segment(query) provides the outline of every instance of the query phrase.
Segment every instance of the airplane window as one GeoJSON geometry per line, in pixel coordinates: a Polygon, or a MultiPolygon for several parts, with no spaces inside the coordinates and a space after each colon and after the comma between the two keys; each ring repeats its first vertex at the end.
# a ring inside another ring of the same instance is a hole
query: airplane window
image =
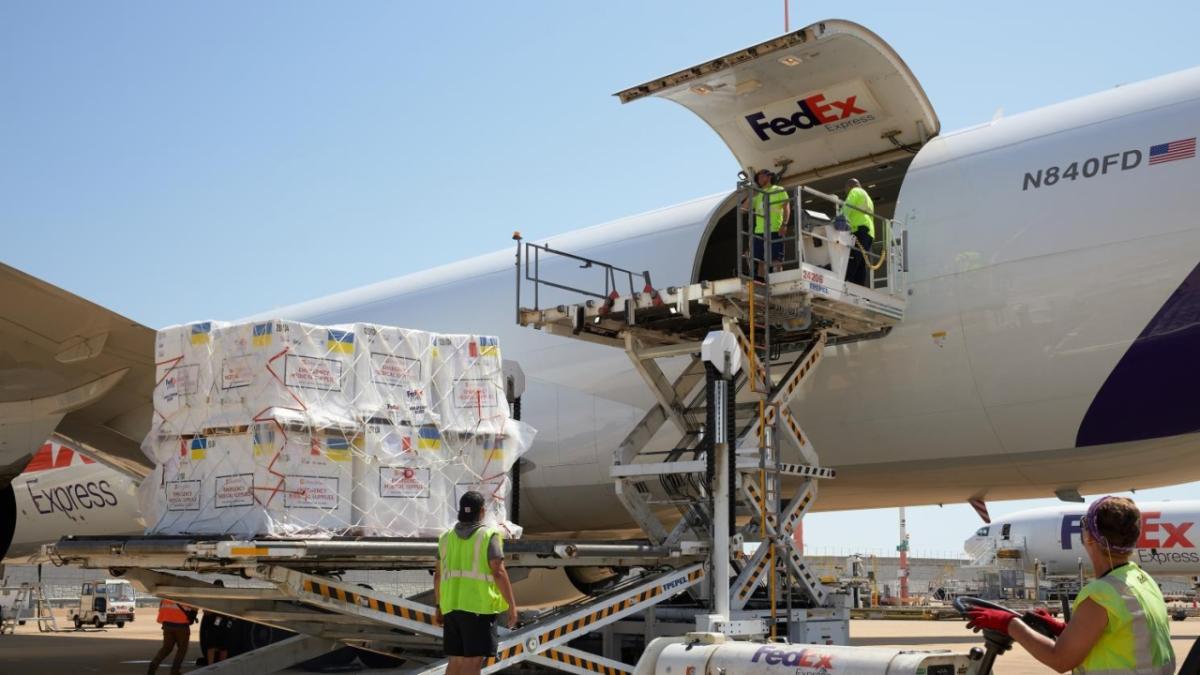
{"type": "Polygon", "coordinates": [[[985,526],[976,531],[976,536],[984,537],[989,535],[990,528],[985,526]]]}

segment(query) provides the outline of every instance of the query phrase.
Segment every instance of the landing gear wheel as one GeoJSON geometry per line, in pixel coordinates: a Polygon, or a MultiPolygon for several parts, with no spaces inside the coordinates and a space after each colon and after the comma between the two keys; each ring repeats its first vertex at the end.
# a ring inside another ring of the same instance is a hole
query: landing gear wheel
{"type": "Polygon", "coordinates": [[[83,624],[80,616],[76,615],[73,620],[74,626],[76,630],[82,630],[83,624]]]}

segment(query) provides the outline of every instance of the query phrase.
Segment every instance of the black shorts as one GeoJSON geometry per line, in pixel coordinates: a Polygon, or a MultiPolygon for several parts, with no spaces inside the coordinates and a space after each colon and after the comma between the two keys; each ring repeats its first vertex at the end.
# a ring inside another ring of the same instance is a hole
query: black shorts
{"type": "Polygon", "coordinates": [[[446,656],[473,657],[490,657],[495,655],[497,650],[497,640],[495,626],[498,615],[481,615],[457,610],[444,614],[444,652],[446,656]]]}

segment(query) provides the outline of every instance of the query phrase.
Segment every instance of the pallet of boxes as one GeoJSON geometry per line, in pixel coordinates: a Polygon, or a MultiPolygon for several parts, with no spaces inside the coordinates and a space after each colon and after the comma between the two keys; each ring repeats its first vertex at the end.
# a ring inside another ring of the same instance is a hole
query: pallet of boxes
{"type": "Polygon", "coordinates": [[[142,447],[156,467],[141,487],[140,501],[150,534],[292,537],[335,536],[434,537],[454,523],[459,497],[468,490],[480,491],[488,501],[487,520],[514,538],[521,531],[506,519],[512,466],[531,443],[535,431],[510,416],[497,338],[477,335],[448,335],[370,324],[321,326],[292,321],[275,320],[238,323],[200,322],[166,328],[157,334],[153,426],[142,447]]]}

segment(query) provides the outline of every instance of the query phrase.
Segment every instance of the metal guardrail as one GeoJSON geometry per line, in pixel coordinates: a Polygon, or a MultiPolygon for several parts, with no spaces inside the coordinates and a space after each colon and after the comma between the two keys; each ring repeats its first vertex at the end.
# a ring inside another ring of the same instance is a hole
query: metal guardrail
{"type": "Polygon", "coordinates": [[[598,260],[554,249],[550,245],[524,241],[519,232],[514,232],[513,239],[517,242],[516,259],[516,293],[517,321],[520,323],[522,275],[525,282],[531,282],[533,291],[533,304],[530,310],[541,311],[541,287],[553,288],[601,300],[610,307],[618,297],[624,293],[631,296],[640,291],[653,292],[650,271],[635,272],[598,260]],[[544,278],[541,265],[543,253],[550,258],[563,259],[580,263],[579,269],[593,269],[602,273],[603,289],[583,288],[544,278]],[[644,286],[639,290],[635,280],[640,277],[644,286]]]}
{"type": "Polygon", "coordinates": [[[869,287],[902,296],[906,289],[908,266],[908,233],[903,223],[848,204],[841,198],[804,186],[786,189],[786,200],[772,200],[768,195],[769,188],[760,188],[744,175],[738,184],[738,220],[737,255],[740,277],[761,276],[761,272],[754,269],[759,263],[772,271],[795,269],[803,262],[813,264],[813,260],[806,259],[805,251],[842,242],[819,231],[821,225],[830,225],[840,230],[837,216],[849,210],[867,214],[875,223],[876,243],[864,256],[870,270],[869,287]],[[806,199],[820,201],[833,208],[835,216],[826,222],[816,219],[804,206],[806,199]],[[767,226],[772,220],[772,211],[786,208],[785,222],[777,233],[767,226]],[[757,195],[762,195],[760,214],[754,204],[757,195]],[[755,232],[759,215],[763,222],[762,233],[755,232]],[[877,268],[885,271],[882,280],[875,272],[877,268]],[[781,242],[782,256],[778,254],[781,242]]]}

